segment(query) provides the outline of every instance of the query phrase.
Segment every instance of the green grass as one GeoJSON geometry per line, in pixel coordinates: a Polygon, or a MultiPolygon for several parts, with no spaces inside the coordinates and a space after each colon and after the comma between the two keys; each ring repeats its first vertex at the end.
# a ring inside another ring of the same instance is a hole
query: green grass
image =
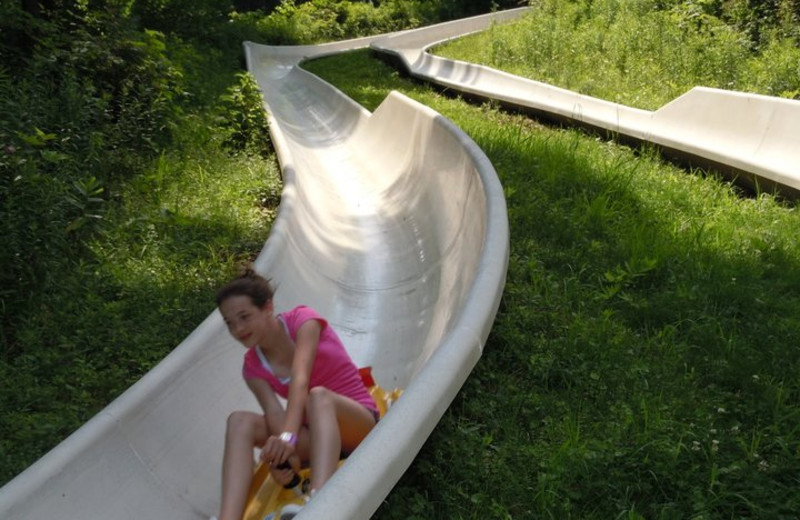
{"type": "Polygon", "coordinates": [[[542,0],[536,3],[531,13],[514,23],[493,26],[490,30],[460,39],[434,49],[439,56],[469,60],[584,94],[643,109],[655,110],[697,85],[786,97],[800,97],[800,48],[795,40],[782,37],[778,32],[764,38],[757,50],[745,30],[740,30],[707,13],[703,5],[713,2],[670,2],[675,6],[669,9],[660,6],[668,2],[649,0],[626,1],[616,0],[576,1],[542,0]]]}
{"type": "Polygon", "coordinates": [[[800,223],[797,211],[766,194],[747,195],[712,174],[684,171],[661,161],[656,154],[631,149],[575,131],[544,127],[524,117],[498,111],[490,104],[473,106],[407,80],[363,51],[307,63],[308,67],[372,110],[392,88],[435,108],[465,130],[487,154],[497,170],[507,196],[511,236],[510,264],[503,300],[482,359],[408,471],[379,510],[375,518],[788,518],[800,508],[798,487],[800,418],[797,346],[800,335],[800,249],[793,231],[800,223]]]}
{"type": "Polygon", "coordinates": [[[181,341],[214,309],[213,293],[243,261],[255,257],[267,237],[281,186],[276,162],[245,156],[232,159],[216,145],[199,139],[183,151],[186,155],[166,153],[117,195],[119,199],[105,216],[104,229],[88,241],[88,255],[69,276],[59,281],[16,328],[19,350],[6,352],[0,371],[4,389],[0,394],[3,412],[0,430],[3,482],[16,474],[81,425],[153,367],[181,341]]]}

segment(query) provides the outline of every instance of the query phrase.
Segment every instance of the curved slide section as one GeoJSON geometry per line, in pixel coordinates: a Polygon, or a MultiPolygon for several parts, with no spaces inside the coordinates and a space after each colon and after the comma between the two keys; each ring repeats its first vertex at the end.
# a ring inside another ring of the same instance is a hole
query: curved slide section
{"type": "MultiPolygon", "coordinates": [[[[479,358],[497,310],[505,280],[509,242],[504,192],[488,159],[464,133],[433,111],[393,92],[372,115],[328,84],[296,66],[304,57],[369,45],[371,38],[323,46],[279,48],[245,44],[248,66],[262,87],[274,141],[284,175],[284,189],[278,217],[255,266],[277,283],[276,304],[279,311],[303,302],[316,308],[333,323],[358,365],[372,365],[375,378],[383,388],[403,387],[402,397],[298,518],[352,519],[369,518],[407,468],[479,358]]],[[[243,350],[227,333],[216,310],[157,367],[61,444],[0,490],[0,518],[17,520],[64,519],[204,519],[216,512],[219,501],[221,459],[226,416],[235,409],[259,409],[240,377],[243,350]]]]}
{"type": "Polygon", "coordinates": [[[740,179],[749,185],[769,190],[776,189],[793,198],[800,196],[800,101],[701,87],[696,87],[654,112],[637,109],[584,95],[475,64],[447,59],[429,54],[428,49],[447,40],[488,28],[492,23],[507,21],[526,14],[528,7],[454,21],[387,36],[372,43],[371,49],[396,59],[411,76],[476,97],[496,100],[508,106],[617,135],[628,140],[655,144],[667,155],[702,166],[709,166],[740,179]]]}

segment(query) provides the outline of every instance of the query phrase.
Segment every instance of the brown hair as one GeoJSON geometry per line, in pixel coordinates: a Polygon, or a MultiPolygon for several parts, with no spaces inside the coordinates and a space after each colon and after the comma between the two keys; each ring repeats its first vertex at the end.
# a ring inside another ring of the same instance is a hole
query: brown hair
{"type": "Polygon", "coordinates": [[[241,275],[234,279],[218,290],[216,297],[217,306],[229,298],[236,296],[248,296],[256,307],[263,308],[273,297],[275,292],[269,280],[261,276],[251,267],[247,267],[241,275]]]}

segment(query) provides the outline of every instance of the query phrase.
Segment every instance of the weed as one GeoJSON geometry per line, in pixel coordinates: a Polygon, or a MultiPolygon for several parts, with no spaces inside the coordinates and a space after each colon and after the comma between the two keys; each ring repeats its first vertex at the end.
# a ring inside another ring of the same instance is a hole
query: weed
{"type": "Polygon", "coordinates": [[[78,216],[71,221],[65,230],[69,233],[74,232],[83,228],[91,228],[99,226],[99,222],[103,219],[104,206],[105,200],[99,196],[105,191],[101,183],[93,176],[86,179],[73,182],[73,192],[67,195],[68,202],[78,210],[78,216]]]}
{"type": "Polygon", "coordinates": [[[271,146],[268,123],[260,90],[253,76],[247,72],[237,73],[238,84],[229,88],[227,93],[221,97],[223,104],[223,115],[218,117],[218,125],[221,133],[227,134],[223,141],[223,145],[234,152],[254,153],[266,158],[271,152],[271,146]]]}

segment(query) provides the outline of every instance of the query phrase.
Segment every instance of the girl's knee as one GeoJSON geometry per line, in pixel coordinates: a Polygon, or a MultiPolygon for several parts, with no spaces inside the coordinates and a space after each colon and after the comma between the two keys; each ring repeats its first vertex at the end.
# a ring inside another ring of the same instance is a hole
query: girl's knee
{"type": "Polygon", "coordinates": [[[241,411],[235,411],[229,415],[227,422],[227,431],[228,435],[240,436],[243,435],[250,435],[254,434],[257,426],[258,426],[257,421],[259,420],[264,421],[253,414],[249,412],[241,411]]]}
{"type": "Polygon", "coordinates": [[[308,414],[313,415],[314,412],[328,407],[333,406],[333,401],[331,391],[324,387],[314,387],[309,390],[306,406],[306,410],[308,414]]]}

